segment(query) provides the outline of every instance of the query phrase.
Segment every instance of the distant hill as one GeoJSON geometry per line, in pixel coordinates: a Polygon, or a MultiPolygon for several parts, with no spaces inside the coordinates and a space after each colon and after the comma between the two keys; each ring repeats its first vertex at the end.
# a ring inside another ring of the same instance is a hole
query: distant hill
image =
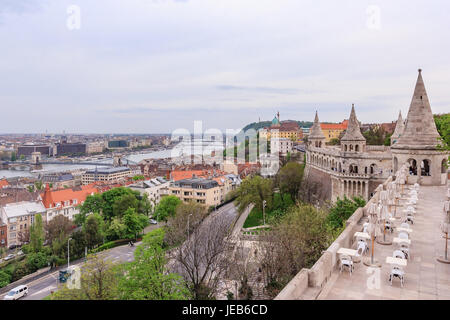
{"type": "MultiPolygon", "coordinates": [[[[257,131],[262,128],[270,126],[272,122],[270,121],[263,121],[259,122],[254,122],[245,126],[242,131],[246,131],[250,129],[255,129],[253,130],[257,131]]],[[[309,128],[313,125],[313,122],[307,121],[296,121],[300,127],[309,128]]],[[[285,122],[294,121],[296,120],[284,120],[286,121],[281,121],[282,123],[285,122]]]]}

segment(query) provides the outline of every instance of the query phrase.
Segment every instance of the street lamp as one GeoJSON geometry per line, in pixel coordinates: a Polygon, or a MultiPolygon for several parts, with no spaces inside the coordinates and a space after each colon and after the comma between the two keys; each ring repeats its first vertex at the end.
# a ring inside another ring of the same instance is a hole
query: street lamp
{"type": "Polygon", "coordinates": [[[69,245],[71,239],[72,241],[72,238],[69,238],[68,241],[68,270],[70,266],[70,256],[69,245]]]}
{"type": "Polygon", "coordinates": [[[267,224],[265,222],[265,210],[266,202],[267,201],[263,200],[263,225],[267,224]]]}
{"type": "Polygon", "coordinates": [[[188,215],[187,226],[187,230],[188,240],[189,242],[189,236],[190,238],[189,231],[189,219],[191,215],[192,217],[192,214],[190,214],[188,215]]]}

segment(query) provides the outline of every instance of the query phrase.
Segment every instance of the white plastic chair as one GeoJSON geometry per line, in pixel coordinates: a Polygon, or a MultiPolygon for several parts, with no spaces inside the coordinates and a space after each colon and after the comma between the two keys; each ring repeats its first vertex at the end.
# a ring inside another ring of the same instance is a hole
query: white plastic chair
{"type": "Polygon", "coordinates": [[[369,225],[370,224],[366,222],[366,223],[363,224],[363,232],[366,233],[368,232],[369,225]]]}
{"type": "Polygon", "coordinates": [[[359,255],[363,255],[368,252],[368,247],[365,241],[361,240],[359,242],[358,240],[357,254],[359,255]]]}
{"type": "Polygon", "coordinates": [[[414,224],[414,216],[412,214],[408,214],[405,220],[405,223],[410,222],[412,224],[414,224]]]}
{"type": "Polygon", "coordinates": [[[405,273],[401,267],[396,265],[393,265],[391,269],[391,272],[389,277],[389,281],[392,286],[393,277],[397,277],[400,279],[401,283],[401,287],[403,287],[404,280],[405,276],[405,273]]]}
{"type": "Polygon", "coordinates": [[[353,271],[354,265],[353,267],[353,262],[350,256],[346,255],[342,255],[340,258],[341,265],[340,268],[340,272],[342,272],[344,267],[347,267],[349,270],[351,276],[353,271]]]}
{"type": "Polygon", "coordinates": [[[394,250],[393,255],[394,258],[406,259],[406,255],[400,250],[394,250]]]}
{"type": "Polygon", "coordinates": [[[404,222],[402,223],[401,223],[400,227],[403,228],[409,229],[409,227],[408,223],[404,222]]]}
{"type": "Polygon", "coordinates": [[[410,254],[409,253],[410,249],[409,251],[409,245],[405,243],[403,243],[399,246],[399,250],[404,253],[406,259],[409,259],[410,254]]]}
{"type": "Polygon", "coordinates": [[[398,238],[403,239],[409,239],[409,237],[408,233],[404,232],[400,232],[398,236],[398,238]]]}

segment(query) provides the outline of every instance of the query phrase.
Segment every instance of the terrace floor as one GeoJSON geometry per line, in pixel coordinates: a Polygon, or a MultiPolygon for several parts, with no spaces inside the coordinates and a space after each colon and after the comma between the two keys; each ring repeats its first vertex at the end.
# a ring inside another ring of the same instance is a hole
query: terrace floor
{"type": "MultiPolygon", "coordinates": [[[[352,277],[346,269],[341,273],[336,269],[317,298],[328,300],[345,300],[350,299],[354,300],[385,299],[389,300],[432,299],[450,299],[450,264],[439,263],[436,258],[444,253],[445,242],[440,226],[444,218],[443,205],[446,198],[447,186],[421,186],[418,195],[418,199],[414,223],[410,228],[414,230],[411,234],[410,257],[404,270],[406,275],[403,289],[398,278],[394,278],[392,287],[389,282],[390,265],[386,263],[386,257],[391,256],[396,247],[395,245],[381,245],[375,242],[375,257],[381,264],[379,286],[374,285],[375,273],[369,273],[369,268],[362,263],[356,263],[352,277]]],[[[397,207],[397,216],[403,216],[403,207],[397,207]]],[[[366,256],[370,257],[370,250],[366,256]]]]}

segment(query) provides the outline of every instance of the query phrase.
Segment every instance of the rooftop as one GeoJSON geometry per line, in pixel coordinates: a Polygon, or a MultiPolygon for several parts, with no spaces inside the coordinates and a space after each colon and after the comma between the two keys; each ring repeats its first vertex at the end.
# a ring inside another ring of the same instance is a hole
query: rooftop
{"type": "Polygon", "coordinates": [[[186,179],[180,180],[174,183],[175,186],[180,187],[186,187],[197,188],[202,187],[202,189],[208,189],[216,187],[219,185],[217,181],[209,179],[197,178],[193,178],[189,179],[186,179]]]}
{"type": "Polygon", "coordinates": [[[130,171],[131,170],[127,167],[106,167],[108,168],[103,168],[90,170],[86,171],[86,174],[110,174],[128,171],[130,171]]]}
{"type": "Polygon", "coordinates": [[[47,211],[42,203],[42,202],[25,201],[22,202],[6,204],[3,208],[3,209],[6,214],[8,218],[12,218],[20,216],[39,213],[43,213],[47,211]]]}

